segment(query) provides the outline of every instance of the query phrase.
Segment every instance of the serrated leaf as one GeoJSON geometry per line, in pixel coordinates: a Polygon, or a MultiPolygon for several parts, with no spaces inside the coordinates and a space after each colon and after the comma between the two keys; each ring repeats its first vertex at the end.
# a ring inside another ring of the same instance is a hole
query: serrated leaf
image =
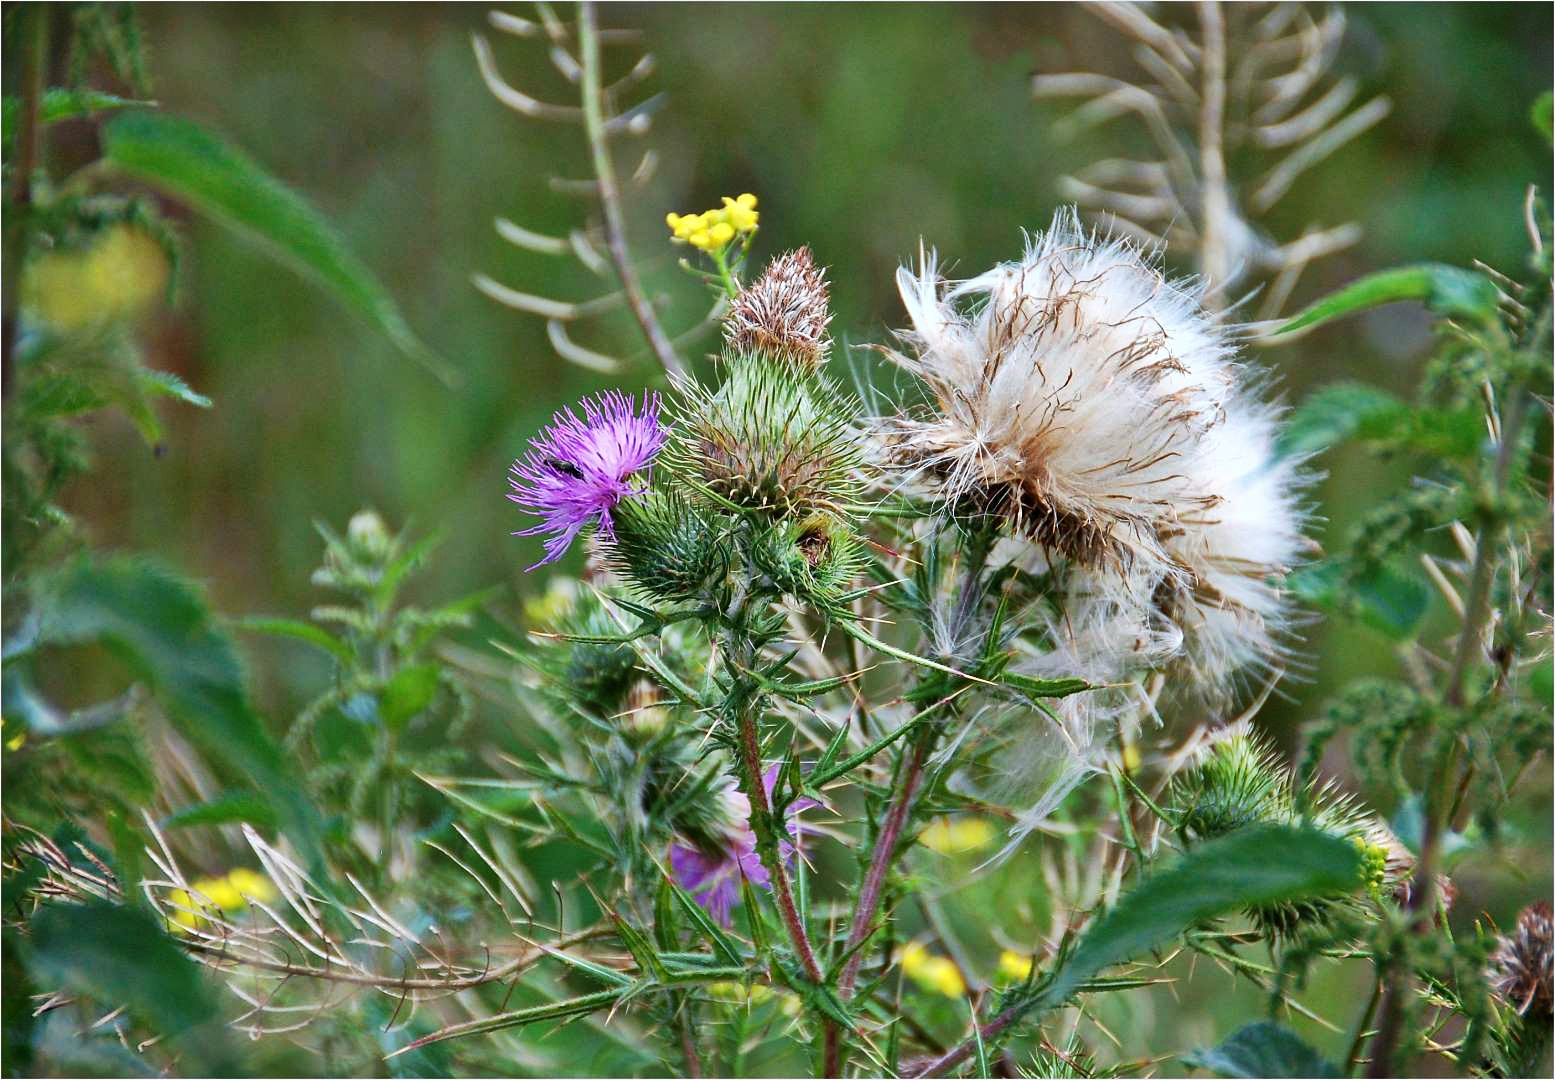
{"type": "Polygon", "coordinates": [[[1245,1078],[1325,1078],[1342,1076],[1341,1072],[1292,1031],[1272,1021],[1258,1021],[1241,1027],[1218,1046],[1194,1051],[1183,1058],[1185,1064],[1212,1071],[1222,1077],[1245,1078]]]}
{"type": "Polygon", "coordinates": [[[142,388],[151,393],[175,398],[186,403],[208,409],[213,404],[210,398],[198,393],[191,388],[178,376],[172,373],[150,368],[140,368],[135,373],[135,378],[142,388]]]}
{"type": "Polygon", "coordinates": [[[434,698],[440,684],[440,669],[434,664],[421,664],[401,668],[390,680],[379,694],[379,713],[386,727],[392,731],[399,731],[409,721],[429,706],[434,698]]]}
{"type": "Polygon", "coordinates": [[[95,561],[81,560],[59,573],[40,590],[41,639],[54,644],[100,642],[122,655],[160,697],[178,728],[207,755],[246,774],[254,790],[263,792],[315,873],[324,873],[320,818],[294,778],[294,773],[249,703],[241,666],[230,640],[216,629],[202,595],[194,586],[148,560],[120,557],[95,561]]]}
{"type": "MultiPolygon", "coordinates": [[[[95,113],[134,107],[153,106],[154,102],[133,100],[90,89],[54,87],[44,90],[39,106],[39,121],[44,125],[95,113]]],[[[3,100],[3,116],[0,120],[0,139],[9,148],[19,128],[22,112],[21,98],[9,96],[3,100]]]]}
{"type": "Polygon", "coordinates": [[[392,1058],[430,1044],[452,1038],[501,1030],[524,1027],[538,1022],[582,1016],[611,1006],[632,991],[632,987],[611,989],[559,1001],[507,1012],[447,1027],[415,1040],[386,1056],[392,1058]]]}
{"type": "Polygon", "coordinates": [[[732,964],[740,964],[742,959],[734,941],[708,914],[689,893],[665,873],[664,881],[679,906],[701,935],[708,941],[723,960],[732,964]]]}
{"type": "Polygon", "coordinates": [[[343,665],[350,665],[355,660],[348,645],[319,626],[302,621],[278,617],[260,616],[247,616],[232,621],[238,629],[274,636],[285,637],[306,642],[326,651],[343,665]]]}
{"type": "Polygon", "coordinates": [[[29,964],[42,985],[82,994],[107,1007],[126,1006],[156,1031],[172,1040],[185,1056],[189,1071],[211,1075],[242,1075],[222,1026],[220,1013],[197,967],[169,938],[149,912],[102,902],[84,905],[62,904],[44,906],[30,922],[29,964]]]}
{"type": "Polygon", "coordinates": [[[1497,316],[1499,292],[1493,282],[1483,274],[1443,264],[1428,263],[1382,271],[1364,277],[1317,302],[1289,320],[1273,332],[1275,336],[1324,324],[1335,319],[1391,303],[1410,300],[1422,302],[1434,314],[1484,323],[1493,322],[1497,316]]]}
{"type": "Polygon", "coordinates": [[[311,205],[242,152],[191,121],[155,112],[137,112],[112,119],[103,130],[103,158],[125,171],[191,203],[324,285],[337,299],[383,333],[403,354],[423,365],[447,385],[456,381],[450,367],[417,337],[389,292],[351,251],[331,225],[311,205]]]}
{"type": "Polygon", "coordinates": [[[1275,452],[1281,458],[1316,454],[1352,437],[1456,458],[1471,456],[1486,437],[1482,416],[1473,410],[1416,409],[1383,390],[1361,384],[1345,383],[1328,386],[1314,393],[1291,413],[1280,433],[1275,452]]]}
{"type": "Polygon", "coordinates": [[[1345,894],[1361,885],[1360,854],[1353,844],[1319,831],[1279,826],[1248,828],[1201,845],[1143,881],[1089,927],[1067,959],[1029,1001],[1029,1008],[1057,1008],[1108,967],[1129,960],[1165,944],[1193,925],[1242,909],[1278,902],[1345,894]]]}
{"type": "Polygon", "coordinates": [[[274,829],[278,823],[275,810],[266,800],[254,792],[234,791],[177,810],[163,818],[161,824],[164,829],[244,823],[252,824],[265,829],[274,829]]]}
{"type": "Polygon", "coordinates": [[[1294,595],[1328,611],[1352,617],[1391,639],[1401,641],[1412,637],[1429,607],[1430,594],[1423,581],[1387,566],[1352,569],[1345,560],[1332,559],[1320,561],[1298,569],[1287,577],[1286,584],[1294,595]]]}

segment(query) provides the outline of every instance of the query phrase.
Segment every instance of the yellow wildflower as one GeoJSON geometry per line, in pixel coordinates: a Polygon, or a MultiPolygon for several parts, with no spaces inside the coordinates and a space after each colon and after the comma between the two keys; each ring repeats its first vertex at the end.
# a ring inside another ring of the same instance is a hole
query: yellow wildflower
{"type": "Polygon", "coordinates": [[[939,993],[947,997],[958,998],[965,996],[967,987],[956,965],[947,958],[930,954],[921,944],[914,942],[905,946],[900,952],[899,961],[905,974],[924,989],[939,993]]]}
{"type": "Polygon", "coordinates": [[[161,242],[145,229],[123,222],[108,227],[83,250],[50,251],[36,258],[27,267],[22,278],[22,305],[29,314],[60,330],[75,331],[101,323],[134,318],[164,299],[172,268],[161,242]]]}
{"type": "Polygon", "coordinates": [[[999,971],[1000,975],[1012,981],[1023,981],[1029,977],[1034,964],[1033,957],[1025,955],[1009,950],[1004,950],[1001,954],[999,960],[999,971]]]}
{"type": "Polygon", "coordinates": [[[710,996],[717,1000],[738,1004],[748,1003],[758,1005],[771,999],[775,993],[771,987],[757,982],[748,986],[736,981],[719,981],[708,984],[707,989],[710,996]]]}
{"type": "Polygon", "coordinates": [[[737,238],[754,233],[758,229],[759,214],[756,210],[757,198],[752,194],[746,193],[734,198],[726,196],[722,198],[723,206],[702,212],[683,215],[672,212],[667,214],[665,220],[674,241],[685,243],[712,254],[720,253],[737,238]]]}
{"type": "Polygon", "coordinates": [[[249,899],[267,903],[278,895],[273,885],[264,875],[250,869],[240,867],[221,877],[198,879],[189,890],[175,888],[167,895],[167,903],[176,932],[186,932],[198,928],[220,911],[235,912],[248,908],[249,899]]]}
{"type": "Polygon", "coordinates": [[[966,817],[955,819],[940,817],[933,822],[919,835],[919,842],[938,854],[947,855],[975,851],[986,847],[995,839],[995,829],[985,818],[966,817]]]}

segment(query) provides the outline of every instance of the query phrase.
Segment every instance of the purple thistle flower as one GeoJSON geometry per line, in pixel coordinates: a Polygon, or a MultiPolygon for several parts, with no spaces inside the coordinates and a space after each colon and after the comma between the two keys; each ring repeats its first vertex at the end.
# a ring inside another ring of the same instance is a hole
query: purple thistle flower
{"type": "MultiPolygon", "coordinates": [[[[741,894],[741,882],[746,879],[755,887],[771,890],[770,877],[756,850],[756,838],[748,823],[750,809],[748,797],[737,789],[732,777],[719,795],[730,824],[719,849],[712,851],[686,841],[674,844],[670,852],[672,877],[723,927],[731,926],[731,908],[741,894]]],[[[787,807],[786,829],[793,842],[779,841],[779,852],[786,865],[793,860],[800,837],[800,824],[795,817],[800,811],[820,805],[814,799],[798,798],[787,807]]],[[[763,775],[763,785],[769,800],[779,775],[779,766],[774,766],[763,775]]]]}
{"type": "Polygon", "coordinates": [[[546,556],[526,570],[558,561],[583,528],[593,523],[605,539],[614,539],[611,511],[625,498],[642,494],[645,489],[629,482],[632,475],[650,465],[668,436],[659,419],[660,400],[658,394],[645,391],[640,412],[634,410],[634,397],[612,390],[580,402],[585,416],[581,420],[570,407],[554,413],[551,424],[531,440],[526,458],[515,461],[510,471],[511,492],[506,496],[526,511],[541,518],[541,523],[512,535],[523,536],[550,534],[544,542],[546,556]]]}

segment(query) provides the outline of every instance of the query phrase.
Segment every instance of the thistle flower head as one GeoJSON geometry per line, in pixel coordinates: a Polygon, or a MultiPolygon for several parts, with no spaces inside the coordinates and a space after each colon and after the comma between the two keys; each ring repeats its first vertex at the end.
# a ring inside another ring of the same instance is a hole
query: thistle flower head
{"type": "Polygon", "coordinates": [[[807,246],[774,258],[763,273],[737,295],[724,322],[724,335],[730,347],[743,352],[761,351],[813,369],[825,364],[829,343],[827,329],[831,319],[828,288],[824,271],[816,266],[807,246]]]}
{"type": "MultiPolygon", "coordinates": [[[[697,837],[687,837],[671,846],[670,859],[672,876],[720,925],[730,926],[732,906],[741,894],[743,880],[755,887],[770,890],[770,878],[756,851],[756,838],[748,823],[750,808],[748,796],[738,790],[732,777],[717,793],[719,806],[715,821],[700,830],[697,837]]],[[[786,864],[794,856],[800,836],[796,814],[820,804],[811,799],[801,797],[788,805],[786,827],[790,840],[779,841],[780,855],[786,864]]],[[[776,765],[765,773],[761,781],[770,800],[780,772],[776,765]]]]}
{"type": "Polygon", "coordinates": [[[818,373],[799,370],[761,353],[729,355],[723,383],[714,390],[687,383],[683,386],[675,440],[667,452],[674,471],[723,501],[773,516],[808,514],[820,510],[837,511],[856,494],[861,456],[852,424],[853,410],[837,387],[818,373]]]}
{"type": "Polygon", "coordinates": [[[1492,987],[1504,1001],[1522,1015],[1541,1018],[1547,1026],[1552,1007],[1552,979],[1555,975],[1555,954],[1552,950],[1552,916],[1550,903],[1540,901],[1521,911],[1512,934],[1501,937],[1498,948],[1491,958],[1489,975],[1492,987]]]}
{"type": "Polygon", "coordinates": [[[1067,210],[1029,244],[1025,256],[958,285],[945,282],[928,255],[917,272],[902,270],[897,277],[912,325],[894,361],[923,380],[931,398],[926,408],[876,421],[874,428],[883,457],[914,485],[958,516],[993,516],[1010,531],[1079,571],[1070,577],[1121,642],[1149,641],[1152,663],[1185,660],[1202,689],[1217,693],[1248,665],[1271,665],[1281,657],[1289,610],[1277,582],[1301,546],[1298,468],[1274,454],[1276,410],[1259,397],[1256,381],[1237,360],[1230,333],[1133,246],[1085,232],[1067,210]]]}
{"type": "Polygon", "coordinates": [[[649,467],[668,436],[659,419],[659,395],[645,392],[640,408],[635,407],[632,397],[615,390],[582,401],[582,419],[570,407],[555,413],[551,424],[531,440],[526,458],[515,461],[510,471],[511,499],[524,510],[541,518],[540,523],[513,535],[524,536],[547,534],[544,557],[528,570],[559,560],[583,528],[594,525],[607,540],[613,538],[612,512],[623,499],[640,494],[646,487],[633,481],[634,475],[649,467]]]}

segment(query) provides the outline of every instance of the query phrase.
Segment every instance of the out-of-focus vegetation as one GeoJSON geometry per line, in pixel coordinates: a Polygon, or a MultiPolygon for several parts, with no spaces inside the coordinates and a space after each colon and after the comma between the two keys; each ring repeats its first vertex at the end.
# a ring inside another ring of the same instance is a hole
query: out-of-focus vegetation
{"type": "MultiPolygon", "coordinates": [[[[235,819],[288,825],[300,859],[329,857],[371,881],[378,828],[446,839],[442,803],[368,804],[368,778],[436,771],[528,745],[509,703],[470,699],[423,659],[435,641],[495,663],[487,647],[547,604],[548,574],[523,575],[535,552],[505,494],[507,466],[556,406],[608,385],[647,385],[659,376],[625,309],[580,329],[579,344],[628,358],[626,374],[602,377],[557,358],[542,320],[501,307],[471,286],[476,272],[548,296],[588,299],[598,282],[574,261],[523,251],[497,236],[494,218],[561,236],[580,221],[580,199],[551,180],[589,176],[586,150],[573,129],[526,124],[490,98],[471,53],[471,32],[486,33],[514,81],[557,101],[575,93],[534,43],[489,32],[484,8],[410,5],[166,5],[139,12],[148,78],[88,56],[93,83],[201,125],[311,203],[380,286],[359,304],[283,267],[242,229],[244,212],[178,183],[146,188],[147,227],[129,213],[93,248],[40,262],[22,290],[48,320],[68,325],[96,289],[125,307],[143,360],[211,407],[157,401],[151,414],[95,412],[79,424],[92,465],[55,496],[93,549],[152,554],[203,585],[204,600],[180,579],[151,583],[187,607],[184,628],[219,672],[216,706],[159,643],[104,632],[150,588],[131,559],[99,564],[57,584],[86,598],[68,662],[37,671],[41,692],[66,711],[108,700],[137,680],[174,690],[156,735],[177,749],[216,712],[245,749],[213,777],[174,753],[155,763],[164,787],[212,803],[235,774],[273,783],[266,808],[208,815],[238,851],[235,819]],[[324,702],[386,709],[376,742],[353,730],[293,726],[276,718],[322,715],[324,702]],[[324,804],[290,803],[287,785],[305,781],[324,804]],[[461,733],[459,746],[440,746],[429,719],[461,733]],[[352,834],[329,824],[354,815],[367,823],[352,834]],[[439,534],[434,559],[415,540],[439,534]],[[101,604],[103,579],[123,607],[101,604]]],[[[706,310],[664,237],[663,213],[750,189],[762,193],[755,262],[804,242],[830,271],[838,342],[882,342],[903,320],[893,272],[923,244],[938,248],[954,276],[1012,258],[1061,201],[1058,178],[1096,159],[1139,152],[1126,126],[1063,135],[1066,102],[1032,99],[1033,73],[1129,68],[1122,40],[1078,6],[607,5],[607,23],[640,30],[658,59],[651,85],[668,96],[649,136],[658,171],[626,198],[628,233],[648,293],[668,296],[666,322],[686,326],[706,310]]],[[[1550,190],[1550,147],[1529,122],[1529,106],[1550,86],[1550,11],[1534,4],[1352,5],[1338,69],[1392,102],[1391,115],[1307,174],[1267,222],[1281,236],[1313,224],[1361,223],[1361,241],[1306,271],[1288,312],[1376,269],[1426,261],[1520,269],[1529,255],[1522,208],[1529,183],[1550,190]]],[[[1434,344],[1429,313],[1395,304],[1256,353],[1293,403],[1336,381],[1357,379],[1409,398],[1434,344]]],[[[1204,977],[1105,1002],[1096,1012],[1122,1061],[1210,1046],[1265,1009],[1262,988],[1204,977]]],[[[1530,897],[1550,895],[1550,779],[1546,760],[1506,811],[1507,855],[1463,865],[1452,923],[1465,931],[1482,915],[1507,928],[1530,897]]],[[[1386,634],[1338,618],[1309,625],[1298,668],[1258,716],[1287,749],[1343,685],[1399,668],[1386,634]]],[[[611,1073],[661,1069],[630,1020],[576,1026],[533,1048],[515,1038],[461,1051],[469,1071],[611,1073]]],[[[982,912],[1011,911],[1038,922],[1026,897],[1066,866],[978,871],[979,853],[935,855],[967,883],[939,919],[983,961],[998,962],[982,912]]],[[[1324,457],[1316,540],[1338,552],[1380,493],[1405,486],[1411,463],[1352,443],[1324,457]]],[[[307,1057],[265,1048],[242,1070],[355,1069],[431,1028],[398,1029],[394,997],[361,1006],[368,1025],[324,1024],[307,1057]]],[[[132,163],[135,129],[107,113],[52,124],[44,164],[59,177],[117,147],[132,163]]],[[[1354,965],[1315,972],[1307,997],[1332,999],[1341,1017],[1371,988],[1354,965]]],[[[171,811],[126,763],[106,842],[145,805],[171,811]]],[[[576,873],[578,854],[554,843],[523,854],[522,872],[541,885],[576,873]]],[[[131,1006],[177,1009],[193,994],[172,964],[169,986],[124,991],[131,1006]]],[[[93,770],[143,755],[142,736],[127,730],[90,749],[93,770]]],[[[42,1039],[61,1067],[120,1072],[130,1059],[77,1057],[42,1039]]],[[[214,1038],[189,1060],[222,1069],[247,1050],[214,1038]]],[[[510,1008],[560,997],[554,973],[523,984],[510,1008]]],[[[60,31],[43,63],[49,85],[64,80],[72,60],[60,31]]],[[[436,1075],[453,1067],[438,1045],[395,1060],[436,1075]]],[[[7,12],[5,95],[20,94],[13,12],[7,12]]],[[[1348,1034],[1295,1020],[1302,1033],[1335,1058],[1348,1034]]],[[[717,337],[706,333],[682,349],[702,371],[717,337]]],[[[198,1033],[210,1021],[197,1002],[171,1020],[198,1033]]],[[[481,897],[449,889],[450,922],[481,897]]],[[[103,793],[61,790],[55,804],[84,805],[103,793]]],[[[55,968],[60,987],[86,987],[86,974],[55,968]]],[[[19,544],[7,537],[7,603],[19,544]]],[[[933,1016],[951,1039],[966,1016],[933,1016]]],[[[43,925],[56,941],[79,927],[43,925]]]]}

